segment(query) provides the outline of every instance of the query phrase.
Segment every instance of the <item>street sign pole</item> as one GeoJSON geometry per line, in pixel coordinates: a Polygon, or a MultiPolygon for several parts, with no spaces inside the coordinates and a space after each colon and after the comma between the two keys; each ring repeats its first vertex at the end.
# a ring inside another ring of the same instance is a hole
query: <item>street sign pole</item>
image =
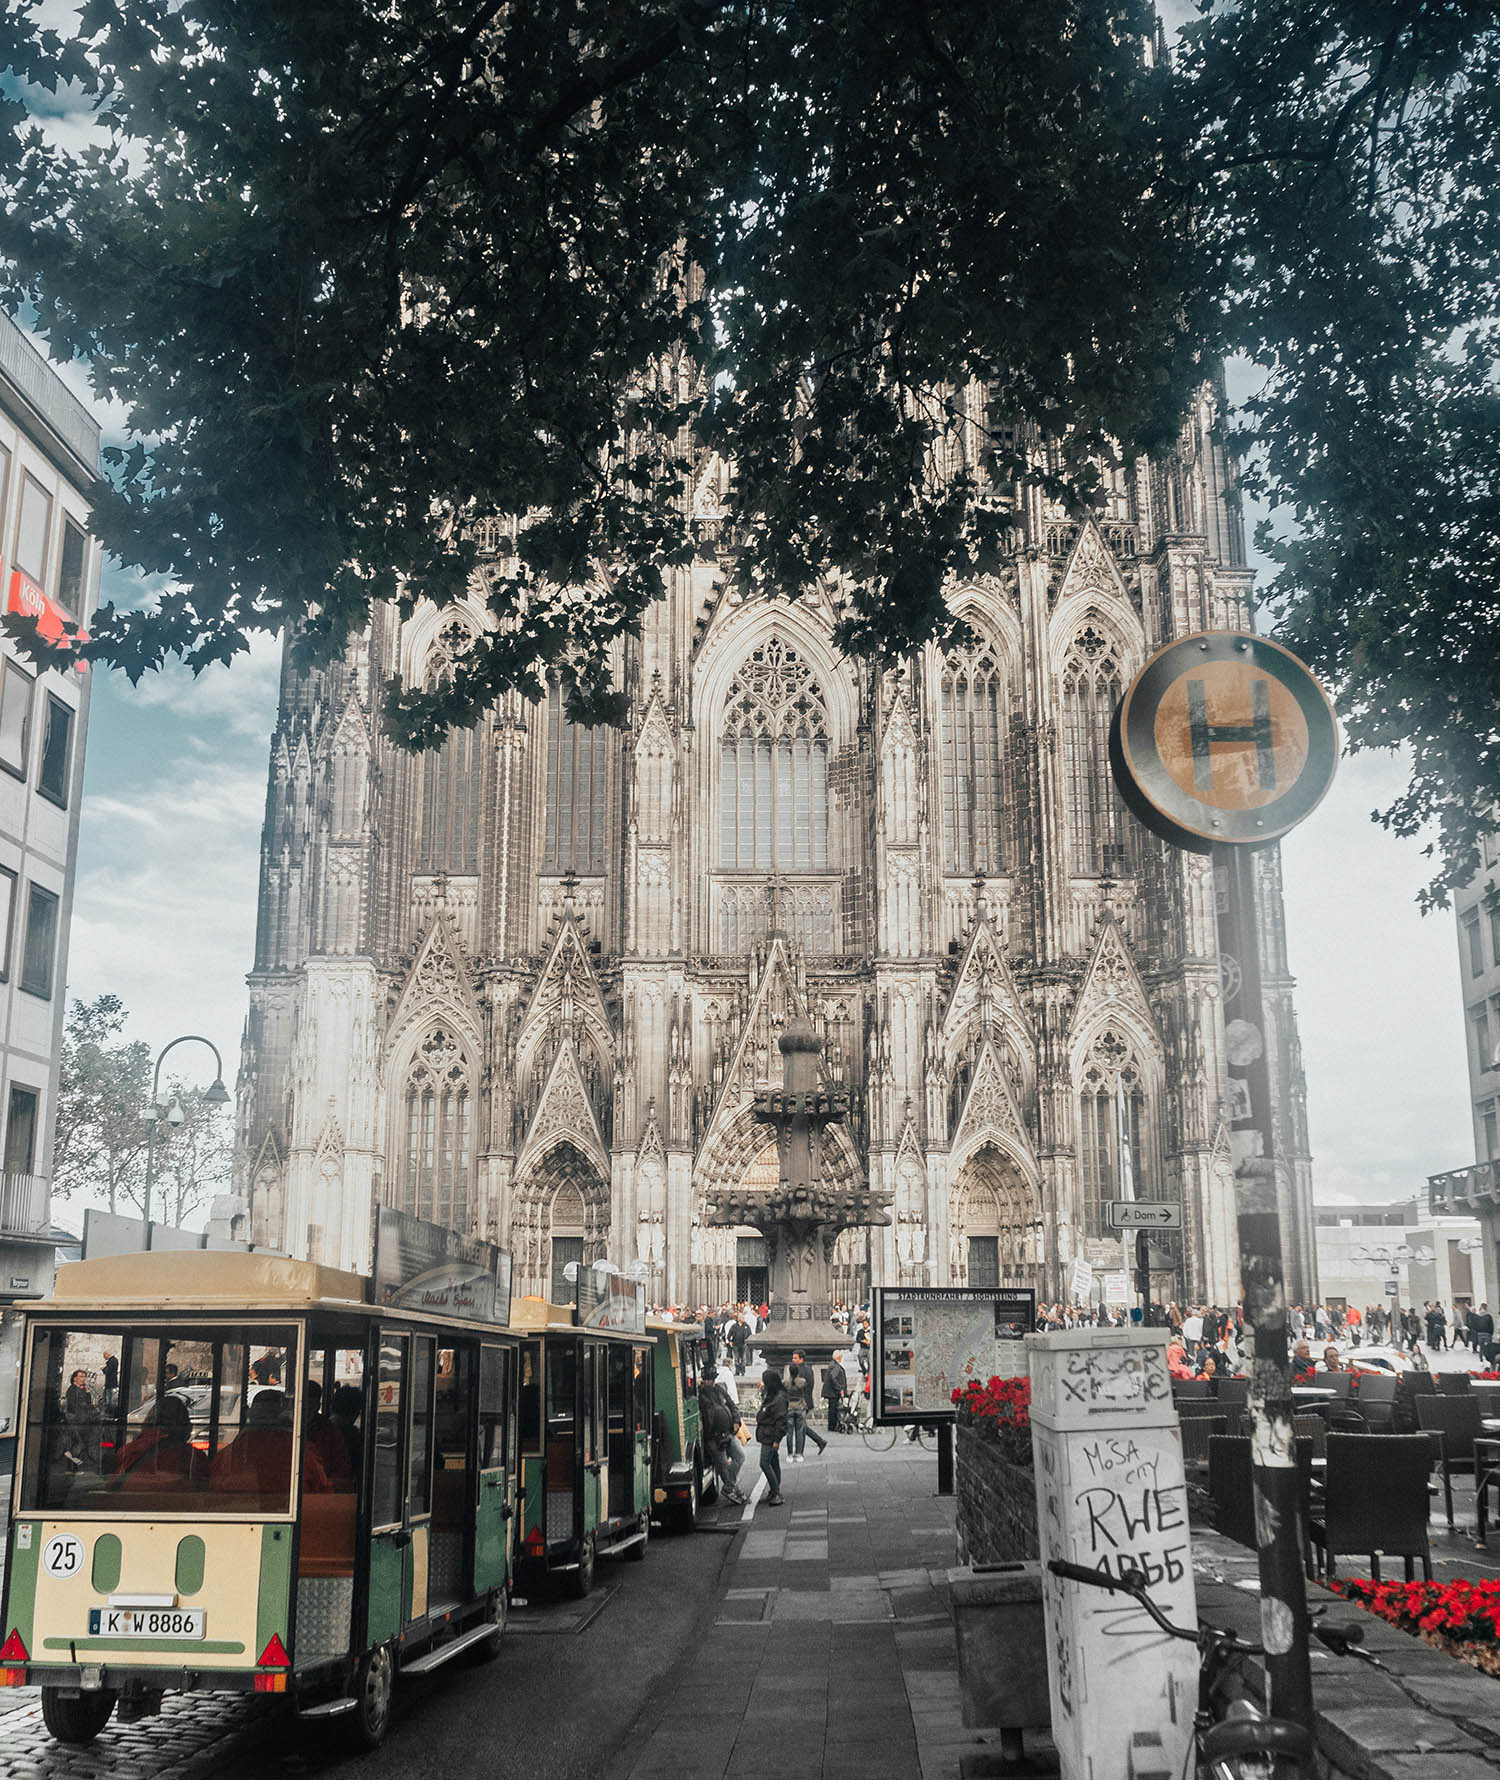
{"type": "Polygon", "coordinates": [[[1313,1728],[1305,1586],[1301,1563],[1301,1504],[1294,1456],[1286,1298],[1276,1154],[1275,1100],[1267,1053],[1269,1024],[1263,998],[1254,853],[1308,816],[1332,781],[1338,754],[1337,724],[1325,692],[1305,665],[1279,645],[1246,633],[1205,632],[1172,642],[1150,658],[1121,699],[1111,726],[1110,755],[1120,795],[1137,818],[1172,845],[1211,855],[1215,872],[1237,1216],[1244,1312],[1251,1352],[1249,1403],[1261,1609],[1271,1712],[1313,1728]]]}
{"type": "Polygon", "coordinates": [[[1238,963],[1238,989],[1226,995],[1224,1007],[1233,1113],[1232,1134],[1244,1317],[1251,1350],[1249,1404],[1263,1634],[1273,1713],[1306,1726],[1312,1723],[1313,1704],[1308,1649],[1309,1630],[1302,1553],[1297,1532],[1303,1510],[1294,1453],[1289,1342],[1275,1145],[1275,1115],[1266,1043],[1253,853],[1243,847],[1216,846],[1212,854],[1218,895],[1220,952],[1238,963]]]}

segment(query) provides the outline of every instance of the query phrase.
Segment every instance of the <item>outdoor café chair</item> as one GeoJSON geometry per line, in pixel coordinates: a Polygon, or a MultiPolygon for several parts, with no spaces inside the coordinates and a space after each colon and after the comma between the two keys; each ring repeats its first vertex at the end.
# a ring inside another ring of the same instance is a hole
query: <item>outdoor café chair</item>
{"type": "Polygon", "coordinates": [[[1413,1559],[1421,1557],[1424,1581],[1432,1577],[1428,1522],[1428,1478],[1431,1466],[1431,1448],[1425,1435],[1360,1436],[1332,1433],[1327,1436],[1327,1463],[1322,1504],[1310,1524],[1311,1539],[1320,1554],[1325,1578],[1334,1578],[1340,1557],[1368,1554],[1373,1579],[1380,1580],[1380,1556],[1403,1557],[1406,1581],[1413,1580],[1413,1559]],[[1378,1445],[1378,1460],[1371,1448],[1378,1445]]]}
{"type": "Polygon", "coordinates": [[[1454,1520],[1451,1478],[1455,1472],[1477,1475],[1487,1455],[1481,1448],[1500,1447],[1500,1442],[1485,1438],[1478,1404],[1474,1397],[1432,1396],[1418,1398],[1416,1407],[1420,1428],[1435,1448],[1442,1472],[1447,1523],[1452,1529],[1454,1520]]]}
{"type": "MultiPolygon", "coordinates": [[[[1256,1546],[1251,1439],[1247,1436],[1213,1435],[1208,1442],[1208,1491],[1215,1505],[1215,1525],[1222,1535],[1254,1550],[1256,1546]]],[[[1309,1535],[1312,1490],[1312,1450],[1310,1440],[1294,1436],[1294,1452],[1299,1475],[1299,1503],[1305,1568],[1311,1574],[1312,1554],[1309,1535]]]]}
{"type": "Polygon", "coordinates": [[[1206,1398],[1211,1395],[1212,1381],[1207,1378],[1193,1378],[1189,1379],[1173,1379],[1172,1384],[1172,1393],[1175,1400],[1185,1400],[1206,1398]]]}
{"type": "Polygon", "coordinates": [[[1472,1389],[1472,1381],[1468,1372],[1445,1372],[1437,1375],[1436,1379],[1438,1394],[1443,1395],[1464,1396],[1470,1394],[1472,1389]]]}
{"type": "Polygon", "coordinates": [[[1398,1380],[1393,1374],[1362,1373],[1357,1391],[1352,1394],[1350,1401],[1365,1418],[1372,1432],[1394,1432],[1398,1380]]]}
{"type": "Polygon", "coordinates": [[[1226,1428],[1226,1419],[1223,1415],[1211,1416],[1192,1415],[1181,1418],[1181,1435],[1184,1466],[1200,1473],[1208,1466],[1211,1438],[1224,1435],[1226,1428]]]}

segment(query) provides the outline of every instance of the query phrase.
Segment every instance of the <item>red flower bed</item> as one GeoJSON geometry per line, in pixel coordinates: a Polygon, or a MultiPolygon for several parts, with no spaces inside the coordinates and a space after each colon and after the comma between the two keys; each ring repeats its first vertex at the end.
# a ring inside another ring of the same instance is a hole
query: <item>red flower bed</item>
{"type": "Polygon", "coordinates": [[[1500,1674],[1500,1580],[1436,1582],[1377,1582],[1363,1577],[1332,1580],[1329,1586],[1341,1595],[1401,1629],[1489,1673],[1500,1674]]]}
{"type": "Polygon", "coordinates": [[[1030,1377],[1002,1378],[993,1376],[986,1384],[974,1379],[952,1393],[957,1425],[971,1427],[980,1437],[997,1442],[1013,1462],[1023,1464],[1032,1463],[1030,1432],[1030,1377]]]}
{"type": "Polygon", "coordinates": [[[1002,1428],[1029,1429],[1030,1377],[1002,1378],[993,1376],[985,1385],[974,1379],[951,1393],[958,1422],[985,1430],[1002,1428]]]}

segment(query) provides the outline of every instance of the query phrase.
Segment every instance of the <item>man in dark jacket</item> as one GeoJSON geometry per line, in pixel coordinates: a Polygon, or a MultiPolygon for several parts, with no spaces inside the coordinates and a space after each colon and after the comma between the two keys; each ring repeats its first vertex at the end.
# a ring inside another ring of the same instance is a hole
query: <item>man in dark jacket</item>
{"type": "Polygon", "coordinates": [[[843,1399],[848,1390],[848,1380],[840,1352],[835,1352],[829,1365],[824,1368],[821,1386],[821,1394],[827,1403],[828,1426],[831,1432],[842,1431],[843,1399]]]}
{"type": "Polygon", "coordinates": [[[1481,1303],[1477,1312],[1471,1310],[1468,1314],[1472,1348],[1483,1358],[1487,1366],[1493,1364],[1495,1345],[1494,1319],[1486,1303],[1481,1303]]]}
{"type": "Polygon", "coordinates": [[[794,1353],[786,1377],[789,1412],[788,1454],[790,1462],[805,1463],[805,1443],[808,1436],[813,1440],[820,1454],[826,1450],[826,1442],[810,1423],[814,1400],[814,1377],[800,1353],[794,1353]]]}
{"type": "Polygon", "coordinates": [[[729,1331],[729,1340],[733,1361],[734,1374],[736,1378],[745,1376],[747,1352],[749,1337],[749,1328],[742,1314],[737,1313],[729,1331]]]}

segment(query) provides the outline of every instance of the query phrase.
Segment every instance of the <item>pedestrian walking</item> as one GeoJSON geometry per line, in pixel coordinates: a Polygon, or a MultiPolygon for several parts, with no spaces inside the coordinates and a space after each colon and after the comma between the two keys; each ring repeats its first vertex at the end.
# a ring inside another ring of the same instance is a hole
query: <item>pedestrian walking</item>
{"type": "Polygon", "coordinates": [[[821,1385],[821,1393],[827,1404],[827,1419],[830,1432],[843,1432],[843,1399],[848,1390],[848,1377],[842,1362],[842,1350],[834,1352],[831,1363],[824,1369],[821,1385]]]}
{"type": "Polygon", "coordinates": [[[762,1400],[756,1423],[756,1437],[760,1447],[760,1466],[768,1487],[767,1506],[782,1505],[779,1447],[788,1430],[788,1397],[781,1374],[772,1368],[767,1368],[762,1374],[762,1400]]]}
{"type": "Polygon", "coordinates": [[[789,1411],[788,1458],[793,1463],[805,1463],[805,1442],[810,1436],[820,1454],[826,1450],[826,1442],[810,1423],[814,1402],[814,1379],[801,1354],[795,1351],[786,1378],[789,1411]]]}
{"type": "Polygon", "coordinates": [[[750,1329],[743,1314],[739,1313],[730,1327],[729,1340],[733,1363],[735,1377],[745,1376],[750,1329]]]}
{"type": "Polygon", "coordinates": [[[732,1504],[742,1504],[747,1500],[738,1487],[738,1477],[745,1453],[735,1436],[739,1413],[713,1369],[704,1370],[698,1389],[700,1424],[704,1445],[719,1481],[722,1498],[732,1504]]]}

